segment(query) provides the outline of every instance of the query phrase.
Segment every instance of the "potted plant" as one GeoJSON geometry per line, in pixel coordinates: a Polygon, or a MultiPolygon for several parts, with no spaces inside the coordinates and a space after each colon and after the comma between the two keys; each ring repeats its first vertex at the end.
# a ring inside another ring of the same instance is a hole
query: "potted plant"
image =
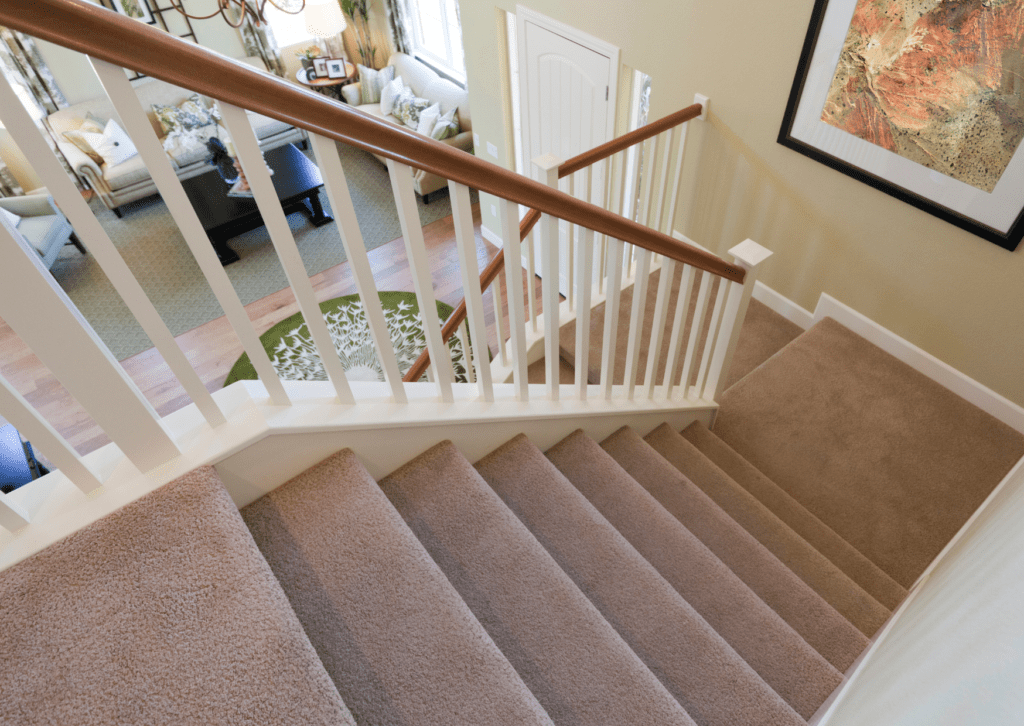
{"type": "Polygon", "coordinates": [[[307,70],[314,67],[314,59],[320,56],[320,48],[316,45],[311,45],[300,50],[295,55],[300,58],[303,68],[307,70]]]}
{"type": "Polygon", "coordinates": [[[375,60],[376,49],[373,44],[370,30],[368,26],[369,14],[369,0],[339,0],[343,12],[352,22],[356,35],[356,45],[364,66],[376,69],[375,60]]]}

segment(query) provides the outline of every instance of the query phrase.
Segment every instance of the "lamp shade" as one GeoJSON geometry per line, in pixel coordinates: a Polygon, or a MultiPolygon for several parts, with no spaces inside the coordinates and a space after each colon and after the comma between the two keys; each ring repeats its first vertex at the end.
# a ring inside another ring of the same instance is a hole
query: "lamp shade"
{"type": "Polygon", "coordinates": [[[337,35],[346,29],[347,23],[337,0],[315,0],[307,1],[304,12],[307,30],[312,35],[319,37],[330,38],[337,35]]]}

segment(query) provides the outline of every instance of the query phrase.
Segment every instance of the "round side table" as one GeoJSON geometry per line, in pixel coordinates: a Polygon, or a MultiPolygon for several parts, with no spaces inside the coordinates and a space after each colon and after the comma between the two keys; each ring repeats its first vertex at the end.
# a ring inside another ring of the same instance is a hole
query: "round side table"
{"type": "Polygon", "coordinates": [[[355,71],[355,67],[351,62],[345,61],[346,72],[346,76],[341,78],[317,78],[313,80],[307,80],[305,67],[297,70],[295,75],[296,81],[305,86],[324,94],[338,99],[344,101],[343,97],[340,91],[340,87],[349,83],[354,79],[355,71]]]}

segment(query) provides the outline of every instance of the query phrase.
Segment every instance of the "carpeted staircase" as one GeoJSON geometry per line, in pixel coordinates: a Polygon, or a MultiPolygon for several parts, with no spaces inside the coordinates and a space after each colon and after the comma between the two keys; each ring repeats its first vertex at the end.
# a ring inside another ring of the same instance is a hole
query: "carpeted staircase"
{"type": "Polygon", "coordinates": [[[18,723],[280,723],[415,726],[500,724],[770,726],[805,724],[835,689],[923,569],[942,536],[959,526],[983,497],[1024,452],[1024,438],[826,320],[765,359],[726,394],[714,433],[697,422],[680,433],[665,424],[644,436],[627,427],[598,442],[579,430],[544,452],[520,434],[474,464],[444,441],[376,482],[349,449],[338,453],[238,512],[209,467],[162,488],[0,575],[0,657],[9,674],[0,686],[0,713],[18,723]],[[864,409],[859,415],[845,402],[855,389],[864,409]],[[751,410],[771,421],[760,428],[751,410]],[[920,466],[891,462],[898,455],[920,466]]]}

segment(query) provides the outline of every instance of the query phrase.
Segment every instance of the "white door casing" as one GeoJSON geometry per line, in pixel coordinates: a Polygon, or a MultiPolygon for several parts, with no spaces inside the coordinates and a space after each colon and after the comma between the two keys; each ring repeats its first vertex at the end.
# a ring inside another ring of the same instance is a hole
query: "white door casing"
{"type": "MultiPolygon", "coordinates": [[[[605,42],[521,6],[517,6],[517,26],[521,109],[525,174],[540,179],[531,160],[549,152],[564,161],[610,140],[614,137],[619,65],[619,49],[605,42]]],[[[567,243],[568,225],[563,222],[560,226],[559,287],[561,294],[566,295],[571,278],[567,243]]],[[[535,258],[540,259],[539,249],[535,249],[535,258]]]]}

